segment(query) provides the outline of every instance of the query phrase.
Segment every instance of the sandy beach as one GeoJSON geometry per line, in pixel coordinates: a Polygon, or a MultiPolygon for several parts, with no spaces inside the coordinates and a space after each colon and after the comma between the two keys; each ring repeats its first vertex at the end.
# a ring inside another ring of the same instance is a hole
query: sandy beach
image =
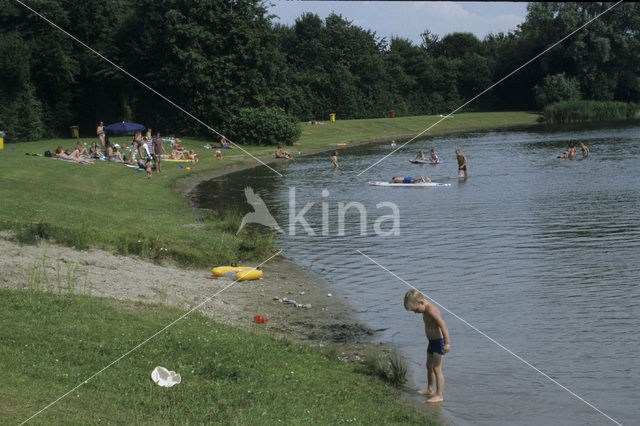
{"type": "Polygon", "coordinates": [[[335,345],[339,357],[345,361],[359,362],[363,355],[363,346],[375,332],[354,320],[350,308],[328,283],[316,274],[285,259],[277,258],[263,265],[264,276],[261,280],[238,282],[221,292],[234,281],[229,278],[207,279],[211,270],[183,269],[173,265],[158,265],[137,258],[121,256],[102,250],[81,251],[44,241],[36,245],[22,245],[9,240],[10,234],[5,232],[0,235],[0,269],[4,272],[0,278],[0,286],[11,289],[28,289],[29,273],[35,264],[41,265],[37,268],[41,272],[43,260],[48,280],[57,293],[58,282],[63,289],[68,286],[68,267],[75,267],[75,292],[87,294],[89,288],[91,296],[106,297],[155,304],[164,304],[189,310],[210,299],[196,310],[220,322],[316,346],[335,345]],[[265,324],[253,324],[254,315],[261,315],[270,320],[265,324]],[[304,305],[311,304],[310,308],[300,307],[281,301],[285,298],[304,305]]]}

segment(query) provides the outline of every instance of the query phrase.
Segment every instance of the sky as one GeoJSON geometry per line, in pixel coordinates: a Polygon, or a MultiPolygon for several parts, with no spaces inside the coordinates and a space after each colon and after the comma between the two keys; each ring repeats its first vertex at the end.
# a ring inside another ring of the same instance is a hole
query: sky
{"type": "Polygon", "coordinates": [[[374,31],[378,37],[383,37],[388,40],[393,36],[409,39],[416,44],[422,43],[420,35],[426,28],[441,37],[452,32],[471,32],[481,39],[491,32],[508,32],[524,21],[526,14],[526,2],[438,2],[414,1],[415,2],[395,1],[292,1],[270,0],[272,5],[269,9],[270,13],[279,16],[273,21],[291,26],[303,12],[312,12],[324,19],[334,11],[361,28],[374,31]]]}

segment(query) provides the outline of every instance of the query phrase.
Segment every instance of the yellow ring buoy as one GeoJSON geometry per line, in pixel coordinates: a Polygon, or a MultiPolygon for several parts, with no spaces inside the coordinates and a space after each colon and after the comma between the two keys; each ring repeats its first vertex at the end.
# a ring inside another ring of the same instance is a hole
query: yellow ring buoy
{"type": "Polygon", "coordinates": [[[263,275],[263,270],[253,269],[252,270],[246,271],[240,271],[235,275],[235,279],[239,281],[252,280],[260,279],[263,275]]]}
{"type": "Polygon", "coordinates": [[[262,278],[263,274],[262,270],[251,267],[237,266],[238,267],[228,266],[220,266],[212,269],[211,271],[214,276],[221,277],[225,276],[231,278],[241,281],[250,280],[254,280],[262,278]]]}
{"type": "Polygon", "coordinates": [[[214,276],[222,277],[225,273],[233,271],[244,271],[253,269],[255,268],[249,267],[244,267],[240,266],[236,267],[230,266],[220,266],[218,267],[214,267],[211,271],[214,276]]]}

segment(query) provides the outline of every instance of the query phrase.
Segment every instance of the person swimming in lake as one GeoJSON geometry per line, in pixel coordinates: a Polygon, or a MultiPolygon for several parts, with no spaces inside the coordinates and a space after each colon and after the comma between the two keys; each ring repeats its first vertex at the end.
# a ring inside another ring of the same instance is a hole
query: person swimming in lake
{"type": "Polygon", "coordinates": [[[582,143],[580,143],[580,146],[582,150],[582,158],[585,159],[589,156],[590,151],[588,147],[582,143]]]}
{"type": "Polygon", "coordinates": [[[467,159],[465,155],[464,156],[458,148],[455,152],[456,154],[458,165],[458,177],[461,177],[464,172],[465,179],[468,175],[467,166],[467,159]]]}
{"type": "Polygon", "coordinates": [[[392,184],[397,183],[407,183],[411,184],[418,183],[431,183],[431,179],[428,177],[422,177],[415,179],[412,177],[392,177],[392,179],[388,182],[392,184]]]}
{"type": "Polygon", "coordinates": [[[574,142],[570,142],[568,148],[566,152],[566,158],[570,160],[572,160],[576,159],[577,155],[577,151],[574,142]]]}
{"type": "Polygon", "coordinates": [[[431,149],[430,155],[431,159],[431,160],[434,164],[438,164],[440,161],[436,151],[434,150],[436,149],[431,149]]]}
{"type": "Polygon", "coordinates": [[[332,157],[331,155],[331,160],[334,166],[334,168],[332,169],[337,170],[338,168],[338,155],[337,151],[334,151],[332,157]]]}
{"type": "Polygon", "coordinates": [[[418,152],[418,153],[414,159],[415,160],[424,160],[422,161],[428,160],[425,157],[424,152],[421,148],[418,152]]]}

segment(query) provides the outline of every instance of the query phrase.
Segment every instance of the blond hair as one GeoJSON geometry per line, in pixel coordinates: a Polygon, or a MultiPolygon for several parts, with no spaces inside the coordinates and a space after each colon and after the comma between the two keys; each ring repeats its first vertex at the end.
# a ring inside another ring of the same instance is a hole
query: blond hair
{"type": "Polygon", "coordinates": [[[406,310],[411,310],[417,307],[418,303],[422,300],[426,300],[423,294],[419,290],[413,289],[408,291],[405,295],[404,300],[404,306],[406,310]]]}

